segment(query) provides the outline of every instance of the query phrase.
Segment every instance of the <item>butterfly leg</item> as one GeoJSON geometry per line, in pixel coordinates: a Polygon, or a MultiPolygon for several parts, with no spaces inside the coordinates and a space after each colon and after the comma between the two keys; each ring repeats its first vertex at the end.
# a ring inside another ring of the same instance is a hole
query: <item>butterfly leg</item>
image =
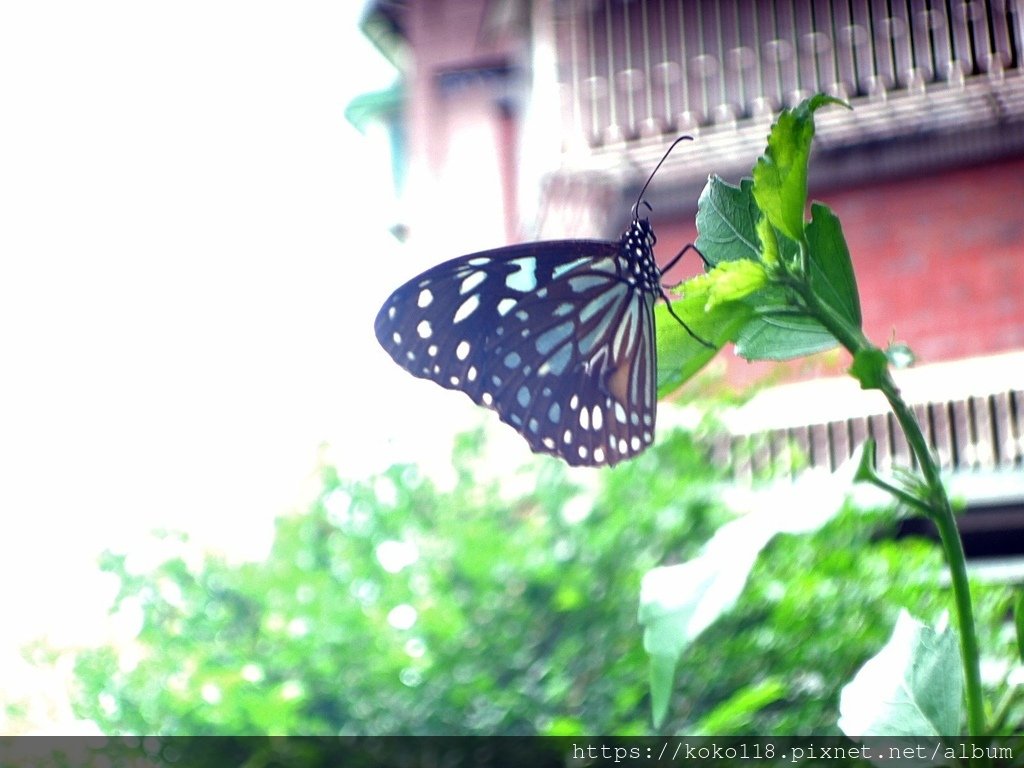
{"type": "Polygon", "coordinates": [[[662,290],[662,298],[665,300],[668,311],[672,316],[686,331],[692,338],[704,346],[711,349],[717,349],[717,347],[697,334],[677,315],[672,306],[669,296],[662,290]]]}
{"type": "MultiPolygon", "coordinates": [[[[711,349],[716,349],[718,348],[697,334],[677,315],[672,306],[670,298],[662,288],[661,295],[666,303],[669,312],[680,324],[694,340],[711,349]]],[[[691,243],[685,246],[678,254],[671,259],[665,267],[659,270],[662,275],[670,271],[688,251],[693,250],[702,260],[707,268],[712,266],[695,245],[691,243]]]]}
{"type": "Polygon", "coordinates": [[[664,274],[671,270],[688,251],[692,250],[700,257],[706,268],[710,268],[713,266],[693,243],[689,243],[668,262],[666,266],[660,269],[661,273],[664,274]]]}

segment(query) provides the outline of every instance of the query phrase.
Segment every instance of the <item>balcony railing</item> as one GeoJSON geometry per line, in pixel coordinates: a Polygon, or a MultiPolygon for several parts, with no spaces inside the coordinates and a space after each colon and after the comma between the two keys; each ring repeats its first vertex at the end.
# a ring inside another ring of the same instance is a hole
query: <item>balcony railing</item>
{"type": "MultiPolygon", "coordinates": [[[[1024,57],[1021,0],[787,0],[769,3],[756,0],[552,0],[553,34],[565,152],[580,156],[631,151],[664,143],[643,139],[688,133],[700,136],[703,167],[719,167],[733,157],[749,158],[760,149],[769,116],[815,92],[824,91],[852,102],[855,112],[833,120],[837,131],[822,130],[824,140],[848,146],[925,132],[964,131],[987,125],[1024,124],[1024,57]]],[[[646,155],[633,159],[647,164],[646,155]]]]}
{"type": "MultiPolygon", "coordinates": [[[[898,382],[935,454],[953,499],[966,505],[966,513],[957,518],[970,557],[1018,557],[1012,578],[1021,579],[1020,555],[1024,555],[1024,353],[1016,353],[944,363],[899,372],[898,382]]],[[[807,470],[834,471],[851,459],[868,437],[876,443],[876,468],[885,475],[916,464],[901,429],[879,393],[860,390],[850,379],[824,379],[764,391],[745,405],[721,415],[726,432],[712,441],[708,448],[715,463],[728,470],[733,480],[741,485],[798,477],[807,470]]],[[[929,523],[916,518],[903,523],[905,533],[934,534],[929,523]]]]}
{"type": "MultiPolygon", "coordinates": [[[[891,412],[880,412],[809,424],[799,423],[752,434],[734,434],[719,441],[714,450],[716,461],[730,468],[737,479],[746,480],[780,470],[796,475],[806,467],[834,470],[849,459],[868,437],[876,442],[876,461],[880,470],[889,471],[895,467],[913,467],[915,462],[901,430],[891,412]]],[[[1024,472],[1024,389],[1010,389],[990,394],[943,401],[917,403],[913,408],[943,471],[949,473],[1024,472]]]]}

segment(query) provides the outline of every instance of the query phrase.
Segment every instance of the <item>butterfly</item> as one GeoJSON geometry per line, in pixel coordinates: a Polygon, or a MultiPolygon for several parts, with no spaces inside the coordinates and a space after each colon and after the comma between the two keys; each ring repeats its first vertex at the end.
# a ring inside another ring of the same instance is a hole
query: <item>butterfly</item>
{"type": "Polygon", "coordinates": [[[674,313],[660,279],[693,245],[686,246],[662,271],[652,255],[656,238],[648,219],[639,217],[643,195],[658,169],[684,136],[675,141],[649,177],[634,206],[631,223],[618,241],[564,240],[519,244],[465,255],[437,265],[402,285],[384,303],[375,320],[376,339],[398,364],[412,374],[465,393],[476,403],[496,411],[499,417],[521,434],[535,452],[557,455],[571,465],[596,466],[613,465],[645,450],[654,441],[657,397],[654,304],[659,297],[665,300],[673,317],[701,344],[713,346],[697,335],[674,313]]]}

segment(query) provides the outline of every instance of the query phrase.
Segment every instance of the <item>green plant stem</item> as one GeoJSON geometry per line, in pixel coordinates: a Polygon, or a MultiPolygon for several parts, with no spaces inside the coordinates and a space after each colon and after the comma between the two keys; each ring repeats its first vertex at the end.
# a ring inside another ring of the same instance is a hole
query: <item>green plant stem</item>
{"type": "Polygon", "coordinates": [[[877,475],[874,475],[868,479],[868,482],[885,491],[899,500],[925,514],[931,516],[931,508],[927,502],[909,492],[902,489],[886,481],[877,475]]]}
{"type": "MultiPolygon", "coordinates": [[[[878,386],[889,402],[920,468],[928,490],[928,498],[924,499],[930,517],[937,527],[949,567],[957,618],[962,662],[964,670],[969,735],[977,737],[984,733],[984,710],[981,684],[979,651],[964,552],[951,505],[940,475],[938,465],[913,413],[902,397],[887,367],[878,386]]],[[[798,293],[809,313],[821,322],[852,355],[877,350],[860,330],[818,297],[809,285],[798,279],[789,283],[798,293]]]]}
{"type": "Polygon", "coordinates": [[[990,733],[994,734],[998,734],[1004,731],[1007,726],[1007,720],[1009,715],[1016,700],[1020,698],[1020,687],[1012,684],[1009,679],[1010,673],[1009,671],[1003,677],[1002,682],[1000,686],[1005,692],[1000,701],[995,705],[990,723],[990,733]]]}
{"type": "Polygon", "coordinates": [[[913,413],[902,398],[887,369],[881,388],[894,412],[917,460],[929,490],[929,505],[932,511],[931,518],[937,527],[949,566],[959,626],[959,637],[963,662],[967,697],[968,731],[971,736],[981,736],[984,732],[984,713],[980,673],[979,653],[964,551],[951,504],[942,482],[936,462],[913,413]]]}

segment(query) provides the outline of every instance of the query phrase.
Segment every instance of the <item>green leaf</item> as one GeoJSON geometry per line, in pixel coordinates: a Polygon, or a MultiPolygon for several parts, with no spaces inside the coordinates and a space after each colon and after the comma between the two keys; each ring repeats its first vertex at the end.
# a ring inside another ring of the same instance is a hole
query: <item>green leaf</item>
{"type": "Polygon", "coordinates": [[[660,654],[652,653],[650,657],[650,665],[649,669],[650,679],[652,722],[655,728],[660,728],[667,714],[675,677],[675,671],[679,655],[671,654],[660,654]]]}
{"type": "Polygon", "coordinates": [[[684,563],[652,569],[642,578],[638,619],[644,629],[644,648],[650,658],[653,716],[654,724],[659,727],[667,711],[676,665],[688,647],[709,627],[736,604],[761,551],[779,533],[807,533],[817,530],[841,510],[846,499],[853,470],[851,466],[829,476],[808,475],[796,482],[788,481],[748,494],[749,509],[741,516],[722,526],[704,546],[700,555],[684,563]]]}
{"type": "MultiPolygon", "coordinates": [[[[698,203],[697,224],[699,234],[695,243],[708,262],[716,266],[731,261],[755,261],[767,266],[779,259],[795,260],[798,246],[788,238],[776,238],[775,233],[760,215],[753,194],[753,183],[746,178],[736,187],[713,175],[705,186],[698,203]],[[762,255],[762,243],[767,239],[770,243],[762,255]]],[[[746,296],[742,302],[747,305],[742,315],[743,321],[739,329],[730,328],[722,337],[736,342],[736,353],[747,360],[787,360],[832,348],[838,343],[818,321],[805,315],[795,314],[785,288],[770,285],[746,296]]],[[[674,360],[665,370],[664,387],[678,386],[678,377],[672,374],[680,365],[674,360]]],[[[829,241],[827,224],[818,223],[815,233],[825,242],[829,241]]],[[[832,271],[822,268],[821,281],[828,286],[832,271]]],[[[733,323],[741,320],[741,312],[735,309],[728,316],[733,323]]]]}
{"type": "MultiPolygon", "coordinates": [[[[651,569],[642,580],[638,618],[644,628],[644,649],[652,657],[666,656],[678,659],[687,646],[707,628],[721,612],[731,606],[739,590],[725,589],[726,600],[721,595],[723,586],[729,578],[737,576],[734,571],[726,572],[722,563],[717,563],[704,555],[684,563],[651,569]]],[[[747,575],[744,571],[739,583],[740,589],[747,575]]]]}
{"type": "Polygon", "coordinates": [[[542,735],[547,736],[572,736],[586,731],[586,724],[582,722],[577,718],[562,715],[551,719],[544,730],[542,735]]]}
{"type": "Polygon", "coordinates": [[[766,286],[768,278],[764,268],[760,263],[748,260],[736,260],[721,263],[705,275],[699,276],[692,281],[697,289],[703,283],[707,284],[707,300],[704,311],[710,311],[723,304],[740,301],[766,286]]]}
{"type": "Polygon", "coordinates": [[[807,194],[807,163],[814,123],[800,123],[792,112],[787,110],[781,113],[772,127],[765,153],[758,160],[753,171],[755,199],[770,223],[791,239],[802,240],[804,208],[807,194]]]}
{"type": "Polygon", "coordinates": [[[712,735],[742,732],[748,725],[754,713],[775,702],[783,699],[787,694],[787,689],[782,680],[775,678],[769,678],[743,688],[717,706],[692,729],[694,735],[712,735]]]}
{"type": "Polygon", "coordinates": [[[742,294],[744,279],[748,287],[758,280],[747,270],[737,270],[712,277],[718,270],[699,276],[686,282],[683,287],[685,297],[672,302],[673,309],[695,334],[714,345],[716,349],[708,348],[692,337],[669,312],[665,305],[659,303],[655,309],[657,334],[658,376],[658,395],[664,395],[676,389],[698,372],[718,351],[725,343],[732,340],[743,326],[750,320],[752,309],[742,302],[728,299],[742,294]]]}
{"type": "MultiPolygon", "coordinates": [[[[806,200],[807,161],[814,130],[813,111],[829,103],[844,103],[821,94],[780,115],[771,133],[767,150],[754,169],[754,180],[743,180],[737,188],[714,176],[709,179],[698,202],[696,246],[711,265],[738,260],[758,260],[769,269],[780,261],[792,264],[798,261],[799,242],[807,242],[811,286],[827,304],[851,323],[860,326],[861,318],[859,299],[849,253],[837,218],[826,206],[815,204],[812,208],[812,219],[804,232],[803,213],[806,200]]],[[[786,360],[833,348],[838,343],[819,321],[802,313],[793,303],[787,289],[780,285],[770,285],[744,298],[751,310],[750,319],[733,338],[737,354],[749,360],[786,360]]]]}
{"type": "Polygon", "coordinates": [[[779,258],[779,245],[776,231],[767,218],[762,215],[758,220],[756,227],[758,238],[761,245],[761,258],[764,264],[771,266],[777,265],[779,258]]]}
{"type": "Polygon", "coordinates": [[[658,727],[666,714],[676,665],[686,648],[726,611],[734,605],[742,591],[759,552],[776,532],[771,525],[765,526],[758,517],[753,515],[730,522],[721,528],[706,545],[701,555],[681,564],[655,568],[644,575],[641,585],[638,619],[644,628],[643,645],[650,658],[652,691],[653,721],[658,727]]]}
{"type": "Polygon", "coordinates": [[[963,681],[956,638],[950,627],[938,632],[918,621],[902,609],[889,641],[876,656],[866,662],[851,682],[841,692],[839,728],[849,737],[953,736],[961,732],[963,716],[963,681]]]}
{"type": "Polygon", "coordinates": [[[778,287],[772,287],[754,297],[757,301],[753,318],[736,337],[736,354],[748,360],[771,360],[776,361],[792,359],[830,349],[837,345],[836,340],[819,322],[808,316],[794,313],[787,304],[785,291],[778,287]]]}
{"type": "MultiPolygon", "coordinates": [[[[786,291],[776,285],[757,295],[756,320],[744,328],[737,339],[737,354],[747,359],[785,360],[826,350],[838,345],[836,339],[813,317],[796,313],[788,303],[786,291]]],[[[812,219],[806,228],[811,284],[814,291],[839,314],[852,324],[861,326],[861,313],[857,289],[851,261],[838,219],[827,206],[815,203],[812,207],[812,219]]],[[[779,257],[790,262],[795,260],[797,245],[787,237],[776,238],[774,229],[763,219],[757,226],[761,242],[769,241],[763,261],[775,260],[779,258],[768,254],[779,248],[779,257]]]]}
{"type": "Polygon", "coordinates": [[[862,389],[880,389],[887,370],[888,359],[882,350],[873,347],[869,349],[859,351],[854,355],[853,362],[849,370],[850,374],[860,382],[862,389]]]}
{"type": "Polygon", "coordinates": [[[816,294],[849,322],[859,328],[861,324],[861,312],[856,281],[851,260],[838,217],[825,205],[816,202],[811,206],[812,218],[806,229],[810,267],[810,283],[816,294]]]}
{"type": "Polygon", "coordinates": [[[1016,595],[1014,610],[1014,618],[1015,622],[1017,647],[1020,660],[1024,664],[1024,589],[1018,589],[1016,595]]]}
{"type": "Polygon", "coordinates": [[[728,183],[717,176],[711,176],[699,197],[696,224],[698,231],[695,246],[709,263],[716,265],[722,262],[741,259],[760,260],[760,246],[756,227],[760,214],[752,193],[753,182],[749,179],[743,179],[738,187],[728,183]]]}
{"type": "Polygon", "coordinates": [[[643,645],[650,658],[652,705],[652,718],[656,727],[660,726],[667,712],[676,666],[686,648],[712,623],[735,603],[756,557],[756,550],[739,565],[719,556],[712,558],[706,554],[682,564],[652,569],[642,579],[638,619],[644,627],[643,645]]]}
{"type": "Polygon", "coordinates": [[[804,213],[807,196],[807,166],[814,129],[813,113],[822,106],[832,103],[848,106],[840,100],[818,93],[794,109],[783,111],[772,126],[765,153],[759,158],[753,171],[754,196],[760,209],[775,228],[788,237],[798,242],[803,239],[804,213]]]}

